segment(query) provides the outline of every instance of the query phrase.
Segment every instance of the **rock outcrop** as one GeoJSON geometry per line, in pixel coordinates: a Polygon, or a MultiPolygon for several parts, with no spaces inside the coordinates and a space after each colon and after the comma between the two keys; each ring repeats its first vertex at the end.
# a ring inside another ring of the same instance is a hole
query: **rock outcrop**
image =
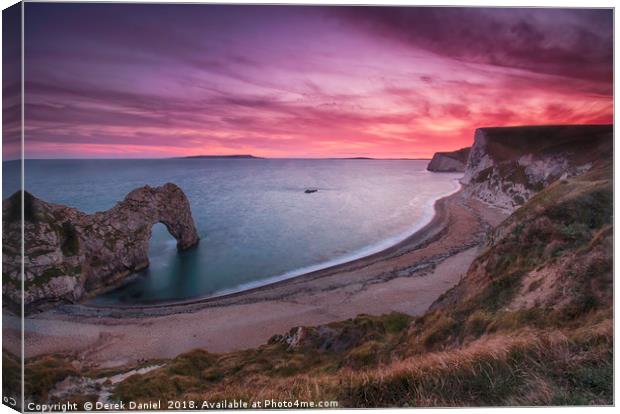
{"type": "Polygon", "coordinates": [[[611,152],[605,157],[609,162],[605,165],[596,165],[587,173],[564,180],[558,180],[533,197],[490,233],[483,253],[475,259],[468,271],[458,284],[444,294],[431,306],[431,310],[440,308],[454,310],[456,306],[468,306],[475,311],[491,305],[491,311],[504,310],[525,310],[538,307],[547,311],[564,308],[560,315],[567,317],[569,312],[588,313],[593,307],[604,306],[610,309],[613,303],[613,178],[611,156],[611,152]]]}
{"type": "MultiPolygon", "coordinates": [[[[48,203],[24,192],[24,226],[25,258],[24,262],[25,284],[24,300],[26,312],[42,309],[59,302],[72,303],[116,285],[127,276],[149,266],[148,249],[152,226],[157,223],[163,223],[175,239],[179,250],[185,250],[197,244],[199,240],[187,197],[178,186],[170,183],[154,188],[147,186],[131,191],[123,200],[107,211],[87,214],[66,206],[48,203]]],[[[21,192],[17,192],[3,203],[3,297],[6,304],[18,307],[21,301],[20,261],[21,215],[21,192]]]]}
{"type": "Polygon", "coordinates": [[[463,172],[465,171],[468,158],[470,151],[470,147],[466,147],[452,152],[436,152],[427,167],[427,171],[438,172],[463,172]]]}
{"type": "Polygon", "coordinates": [[[523,204],[535,194],[558,179],[565,179],[588,171],[601,162],[609,162],[609,156],[613,150],[613,125],[566,125],[564,126],[538,126],[481,128],[476,131],[464,176],[461,181],[464,186],[465,194],[504,209],[511,211],[523,204]]]}

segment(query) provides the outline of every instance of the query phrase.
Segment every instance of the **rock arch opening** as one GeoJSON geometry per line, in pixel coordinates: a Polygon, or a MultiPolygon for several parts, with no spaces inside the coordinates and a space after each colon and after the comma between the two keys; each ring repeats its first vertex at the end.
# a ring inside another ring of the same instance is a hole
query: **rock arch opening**
{"type": "MultiPolygon", "coordinates": [[[[153,230],[164,239],[173,237],[175,241],[167,242],[176,256],[176,250],[185,250],[197,245],[199,241],[188,198],[176,184],[169,183],[159,187],[144,186],[131,191],[125,198],[109,210],[88,214],[67,206],[48,203],[33,196],[28,199],[38,218],[36,223],[29,221],[23,222],[25,247],[32,246],[47,253],[36,255],[26,252],[32,260],[27,269],[31,274],[31,281],[23,293],[17,290],[4,295],[8,302],[24,303],[27,313],[61,302],[75,302],[118,286],[126,277],[149,266],[149,248],[153,230]]],[[[15,242],[21,239],[21,226],[3,226],[3,242],[6,249],[17,252],[21,249],[15,242]]],[[[20,254],[16,254],[5,261],[6,278],[19,283],[21,276],[20,254]]],[[[7,215],[22,208],[15,196],[3,201],[3,214],[7,215]]]]}
{"type": "Polygon", "coordinates": [[[168,257],[173,254],[177,254],[177,248],[178,240],[164,223],[158,222],[151,227],[151,236],[149,240],[148,253],[149,261],[157,260],[157,258],[168,257]]]}

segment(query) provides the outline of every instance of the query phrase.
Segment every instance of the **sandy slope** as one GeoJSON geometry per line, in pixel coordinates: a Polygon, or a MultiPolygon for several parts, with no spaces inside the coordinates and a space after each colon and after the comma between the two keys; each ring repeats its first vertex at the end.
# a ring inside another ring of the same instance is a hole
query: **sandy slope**
{"type": "MultiPolygon", "coordinates": [[[[319,324],[349,318],[361,313],[380,314],[395,310],[414,315],[422,314],[439,295],[458,282],[478,253],[479,245],[489,227],[498,224],[505,216],[503,212],[474,201],[465,199],[458,193],[436,203],[437,214],[430,224],[400,244],[378,254],[269,286],[226,297],[177,305],[135,309],[95,308],[84,306],[67,306],[30,317],[26,319],[25,349],[26,357],[60,351],[76,351],[79,359],[105,366],[117,366],[145,358],[171,357],[194,348],[205,348],[215,353],[259,346],[276,333],[282,333],[295,326],[319,324]]],[[[14,353],[18,332],[19,319],[5,314],[5,346],[14,353]]]]}

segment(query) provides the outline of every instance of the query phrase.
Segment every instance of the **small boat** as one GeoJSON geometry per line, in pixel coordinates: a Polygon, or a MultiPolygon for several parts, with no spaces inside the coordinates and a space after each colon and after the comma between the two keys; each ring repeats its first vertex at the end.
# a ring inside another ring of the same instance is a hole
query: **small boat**
{"type": "Polygon", "coordinates": [[[304,191],[304,193],[308,194],[317,192],[319,190],[315,188],[309,188],[304,191]]]}

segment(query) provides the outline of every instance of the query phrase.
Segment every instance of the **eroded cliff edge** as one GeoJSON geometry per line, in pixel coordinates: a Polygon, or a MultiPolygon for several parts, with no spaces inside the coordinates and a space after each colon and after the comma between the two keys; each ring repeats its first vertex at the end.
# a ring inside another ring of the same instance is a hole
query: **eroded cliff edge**
{"type": "Polygon", "coordinates": [[[427,171],[438,172],[463,172],[465,171],[471,147],[467,147],[451,152],[436,152],[427,167],[427,171]]]}
{"type": "Polygon", "coordinates": [[[476,130],[464,175],[461,181],[466,195],[512,212],[535,194],[559,179],[564,179],[579,175],[591,170],[603,162],[607,162],[613,150],[613,125],[563,125],[561,126],[532,126],[481,128],[476,130]]]}
{"type": "MultiPolygon", "coordinates": [[[[25,284],[24,301],[26,314],[59,302],[75,302],[115,285],[131,274],[149,266],[148,249],[153,224],[163,223],[175,239],[179,250],[189,249],[198,243],[199,239],[187,197],[178,186],[169,183],[155,188],[147,186],[133,190],[123,200],[107,211],[87,214],[76,209],[43,201],[25,191],[24,196],[24,214],[25,284]]],[[[20,263],[21,213],[21,192],[18,192],[3,202],[3,298],[10,307],[19,308],[21,299],[20,263]]]]}

